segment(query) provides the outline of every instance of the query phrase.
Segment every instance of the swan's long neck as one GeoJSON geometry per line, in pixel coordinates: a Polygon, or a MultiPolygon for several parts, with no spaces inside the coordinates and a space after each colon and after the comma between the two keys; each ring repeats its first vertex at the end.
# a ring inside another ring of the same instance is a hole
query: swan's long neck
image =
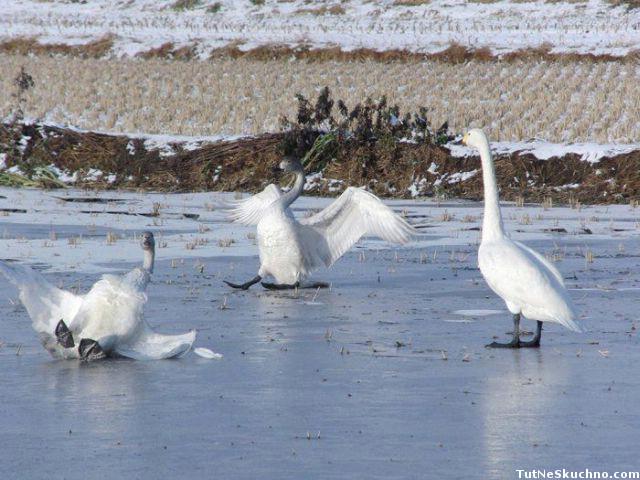
{"type": "Polygon", "coordinates": [[[144,252],[143,269],[149,272],[149,273],[153,273],[155,253],[155,252],[153,248],[151,249],[145,249],[144,252]]]}
{"type": "Polygon", "coordinates": [[[303,190],[305,183],[305,178],[304,171],[301,169],[295,171],[296,178],[293,186],[287,193],[283,195],[282,200],[284,208],[289,207],[301,194],[303,190]]]}
{"type": "Polygon", "coordinates": [[[488,142],[485,140],[479,147],[480,156],[482,165],[484,192],[484,211],[482,233],[482,241],[500,238],[504,236],[503,224],[499,204],[498,187],[497,185],[494,166],[488,142]]]}

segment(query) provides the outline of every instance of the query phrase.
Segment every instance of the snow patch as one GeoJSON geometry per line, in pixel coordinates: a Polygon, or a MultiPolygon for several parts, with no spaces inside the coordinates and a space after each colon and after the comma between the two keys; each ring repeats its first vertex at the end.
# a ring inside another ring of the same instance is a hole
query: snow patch
{"type": "MultiPolygon", "coordinates": [[[[581,160],[591,163],[596,163],[603,158],[632,152],[640,149],[640,143],[630,144],[613,144],[579,143],[563,144],[547,142],[542,140],[532,140],[523,142],[491,142],[491,150],[495,155],[512,154],[533,154],[537,159],[546,160],[556,157],[562,157],[568,154],[575,154],[580,155],[581,160]]],[[[452,143],[445,145],[454,157],[466,157],[478,155],[476,149],[461,144],[452,143]]]]}

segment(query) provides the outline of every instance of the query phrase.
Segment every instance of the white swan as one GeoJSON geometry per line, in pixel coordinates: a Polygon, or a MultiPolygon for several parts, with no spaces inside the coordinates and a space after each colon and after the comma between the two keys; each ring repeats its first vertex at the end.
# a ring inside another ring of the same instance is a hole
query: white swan
{"type": "Polygon", "coordinates": [[[257,236],[260,260],[258,275],[244,284],[225,283],[234,288],[247,289],[268,275],[275,277],[276,284],[262,283],[263,287],[271,289],[328,287],[324,282],[302,283],[315,268],[332,265],[364,235],[374,235],[393,243],[404,244],[417,234],[415,229],[372,194],[363,189],[350,187],[345,190],[342,195],[322,211],[308,218],[297,220],[289,207],[302,193],[305,182],[304,169],[298,159],[284,158],[277,170],[294,173],[296,177],[293,187],[284,194],[277,185],[270,184],[261,192],[237,204],[230,217],[235,221],[247,225],[257,225],[257,236]]]}
{"type": "Polygon", "coordinates": [[[0,262],[0,271],[20,290],[20,298],[30,317],[44,347],[56,358],[73,358],[85,360],[94,360],[113,355],[142,360],[160,359],[178,357],[190,350],[196,335],[195,331],[179,335],[164,335],[155,333],[143,318],[143,307],[147,299],[145,291],[153,269],[155,250],[154,238],[152,232],[144,232],[141,243],[144,253],[144,262],[142,268],[136,268],[123,276],[105,275],[84,295],[77,295],[53,286],[40,274],[27,267],[0,262]]]}
{"type": "Polygon", "coordinates": [[[522,347],[539,347],[543,322],[558,323],[574,331],[582,331],[576,320],[576,312],[561,275],[557,269],[541,255],[528,247],[518,242],[511,240],[504,230],[499,204],[498,192],[493,163],[487,138],[481,129],[472,129],[464,135],[463,143],[479,150],[482,164],[484,191],[484,212],[481,242],[478,253],[479,268],[489,287],[504,300],[508,309],[513,315],[514,330],[511,342],[507,343],[492,342],[488,347],[515,348],[522,347]],[[537,328],[533,339],[529,341],[520,341],[519,336],[519,324],[521,315],[531,320],[537,320],[537,328]]]}

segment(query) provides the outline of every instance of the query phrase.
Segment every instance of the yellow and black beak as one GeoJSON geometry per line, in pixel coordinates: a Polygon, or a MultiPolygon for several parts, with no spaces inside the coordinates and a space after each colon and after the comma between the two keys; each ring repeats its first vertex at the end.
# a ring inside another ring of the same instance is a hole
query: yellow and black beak
{"type": "Polygon", "coordinates": [[[468,138],[469,134],[469,132],[466,132],[463,137],[462,142],[465,145],[467,145],[468,138]]]}

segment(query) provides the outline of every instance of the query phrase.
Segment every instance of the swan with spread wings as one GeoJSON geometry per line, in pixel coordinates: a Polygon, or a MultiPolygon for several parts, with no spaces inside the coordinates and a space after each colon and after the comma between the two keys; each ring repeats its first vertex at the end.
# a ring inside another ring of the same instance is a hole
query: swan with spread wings
{"type": "Polygon", "coordinates": [[[166,335],[155,332],[143,317],[143,307],[147,300],[146,289],[153,272],[155,249],[154,235],[150,232],[145,232],[142,237],[141,246],[144,253],[144,261],[142,267],[135,268],[124,275],[103,275],[85,295],[79,295],[56,287],[40,274],[29,267],[0,262],[0,272],[19,289],[20,299],[28,313],[44,347],[56,358],[67,359],[96,360],[111,356],[119,356],[139,360],[148,360],[180,357],[190,350],[196,336],[196,331],[175,335],[166,335]]]}
{"type": "Polygon", "coordinates": [[[276,171],[294,173],[295,179],[293,187],[285,193],[276,184],[270,184],[261,192],[236,204],[230,215],[233,221],[247,225],[256,225],[260,260],[260,266],[257,276],[241,285],[225,281],[231,287],[245,290],[270,275],[275,279],[275,283],[262,282],[263,287],[271,289],[311,288],[327,287],[326,282],[305,282],[312,271],[322,266],[331,266],[362,237],[368,235],[379,237],[391,243],[403,244],[416,237],[417,231],[373,194],[361,188],[349,187],[336,200],[323,210],[309,218],[296,219],[289,206],[302,194],[305,182],[304,168],[298,159],[287,157],[280,164],[276,171]]]}

